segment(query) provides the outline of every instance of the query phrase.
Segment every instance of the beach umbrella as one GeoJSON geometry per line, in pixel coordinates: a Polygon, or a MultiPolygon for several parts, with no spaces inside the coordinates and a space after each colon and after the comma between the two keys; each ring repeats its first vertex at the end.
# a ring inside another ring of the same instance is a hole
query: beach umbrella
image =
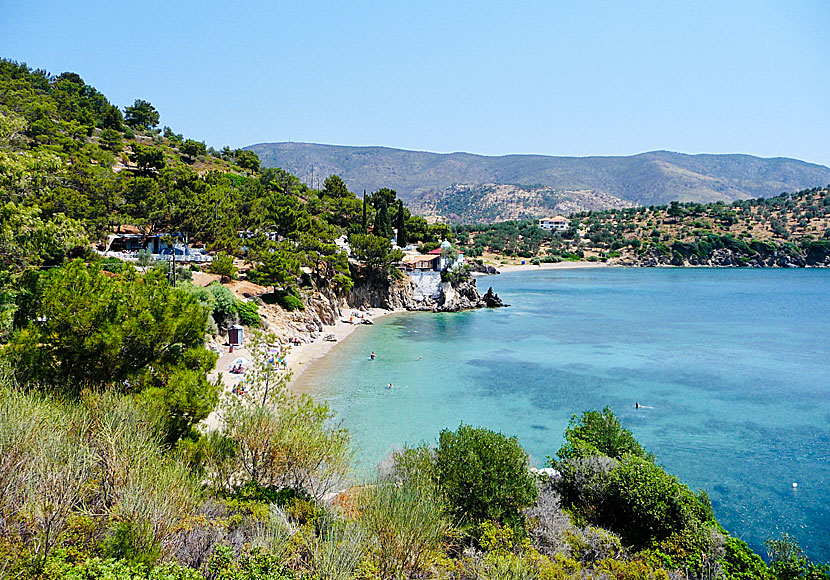
{"type": "Polygon", "coordinates": [[[245,357],[239,357],[232,361],[232,362],[229,366],[241,365],[245,365],[249,363],[250,362],[249,360],[244,358],[245,357]]]}

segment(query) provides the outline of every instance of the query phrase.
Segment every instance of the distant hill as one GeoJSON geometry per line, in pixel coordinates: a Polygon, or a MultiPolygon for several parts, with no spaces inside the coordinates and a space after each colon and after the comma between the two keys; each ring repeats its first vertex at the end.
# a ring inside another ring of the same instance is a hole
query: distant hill
{"type": "MultiPolygon", "coordinates": [[[[450,206],[458,207],[460,191],[469,191],[472,201],[485,189],[497,185],[527,186],[567,193],[598,194],[597,200],[587,200],[591,205],[607,196],[639,205],[661,205],[674,200],[704,202],[725,201],[773,196],[786,191],[796,191],[830,183],[830,168],[789,158],[765,158],[736,154],[711,154],[691,155],[662,151],[651,152],[627,157],[557,157],[538,155],[512,155],[492,157],[463,153],[441,154],[380,147],[357,147],[296,143],[265,143],[247,147],[260,155],[263,165],[283,167],[309,182],[313,166],[315,178],[336,174],[341,176],[353,191],[373,191],[385,186],[396,189],[401,197],[415,208],[425,207],[439,215],[460,214],[450,206]]],[[[475,219],[493,220],[506,219],[512,210],[507,207],[502,215],[497,210],[475,219]]],[[[609,207],[619,207],[618,202],[611,199],[609,207]]],[[[477,211],[471,211],[468,216],[473,219],[477,211]]]]}

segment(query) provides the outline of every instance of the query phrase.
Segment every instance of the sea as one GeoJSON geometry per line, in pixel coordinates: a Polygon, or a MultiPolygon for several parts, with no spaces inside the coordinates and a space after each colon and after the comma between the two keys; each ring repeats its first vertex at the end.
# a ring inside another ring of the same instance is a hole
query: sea
{"type": "Polygon", "coordinates": [[[721,525],[764,555],[764,540],[788,532],[814,561],[830,563],[830,269],[587,268],[514,272],[477,279],[481,292],[491,286],[510,307],[453,313],[405,313],[383,317],[373,326],[359,329],[298,379],[318,399],[327,401],[354,435],[357,471],[368,478],[393,449],[423,442],[434,443],[442,429],[455,429],[463,422],[516,436],[536,466],[541,466],[559,449],[570,417],[583,411],[610,407],[665,469],[693,488],[707,491],[721,525]]]}

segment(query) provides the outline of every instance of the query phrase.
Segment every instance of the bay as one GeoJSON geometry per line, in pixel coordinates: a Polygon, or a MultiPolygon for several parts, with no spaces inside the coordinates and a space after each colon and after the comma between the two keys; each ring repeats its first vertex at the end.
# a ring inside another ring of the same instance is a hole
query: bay
{"type": "Polygon", "coordinates": [[[721,524],[763,554],[763,540],[790,532],[812,559],[830,562],[830,307],[830,272],[822,270],[696,269],[639,269],[601,268],[510,273],[478,279],[482,291],[491,285],[511,308],[453,313],[409,313],[382,318],[373,328],[356,333],[303,375],[301,381],[334,408],[354,435],[359,469],[368,476],[389,451],[406,443],[433,442],[442,428],[456,429],[461,422],[485,426],[517,437],[538,467],[560,447],[570,415],[608,406],[668,471],[692,487],[707,490],[721,524]]]}

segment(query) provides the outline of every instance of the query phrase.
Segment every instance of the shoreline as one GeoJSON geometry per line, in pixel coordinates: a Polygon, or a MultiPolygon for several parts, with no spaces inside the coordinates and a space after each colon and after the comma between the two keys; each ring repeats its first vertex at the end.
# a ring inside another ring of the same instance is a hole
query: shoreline
{"type": "MultiPolygon", "coordinates": [[[[484,265],[491,265],[501,273],[520,272],[550,270],[556,270],[598,268],[606,268],[621,267],[614,264],[610,264],[603,262],[589,262],[585,261],[573,262],[562,262],[554,263],[543,263],[538,265],[528,264],[523,265],[519,264],[509,264],[505,265],[491,264],[484,265]]],[[[481,274],[484,276],[489,276],[492,274],[481,274]]]]}
{"type": "MultiPolygon", "coordinates": [[[[313,395],[318,389],[303,378],[307,371],[321,362],[330,351],[353,334],[355,330],[364,325],[345,322],[341,319],[333,326],[326,326],[325,334],[334,334],[337,340],[333,342],[325,341],[320,337],[313,342],[292,346],[285,359],[288,371],[292,374],[287,386],[292,393],[297,395],[306,394],[313,395]]],[[[561,262],[536,265],[528,264],[524,265],[516,264],[497,267],[500,273],[523,272],[543,270],[561,270],[618,267],[618,266],[601,262],[561,262]]],[[[378,308],[372,308],[365,312],[373,321],[394,314],[411,312],[405,309],[389,310],[378,308]]],[[[473,273],[476,278],[484,278],[492,275],[480,273],[473,273]]]]}
{"type": "MultiPolygon", "coordinates": [[[[334,334],[336,341],[325,341],[322,336],[309,343],[297,345],[292,345],[285,359],[286,365],[291,376],[287,384],[288,390],[297,395],[306,394],[312,395],[316,389],[312,388],[307,382],[299,380],[307,370],[323,359],[330,351],[350,336],[360,327],[371,325],[352,324],[341,319],[334,326],[326,326],[325,334],[334,334]]],[[[372,308],[364,312],[368,317],[374,321],[389,315],[407,311],[405,310],[389,310],[378,308],[372,308]]]]}

